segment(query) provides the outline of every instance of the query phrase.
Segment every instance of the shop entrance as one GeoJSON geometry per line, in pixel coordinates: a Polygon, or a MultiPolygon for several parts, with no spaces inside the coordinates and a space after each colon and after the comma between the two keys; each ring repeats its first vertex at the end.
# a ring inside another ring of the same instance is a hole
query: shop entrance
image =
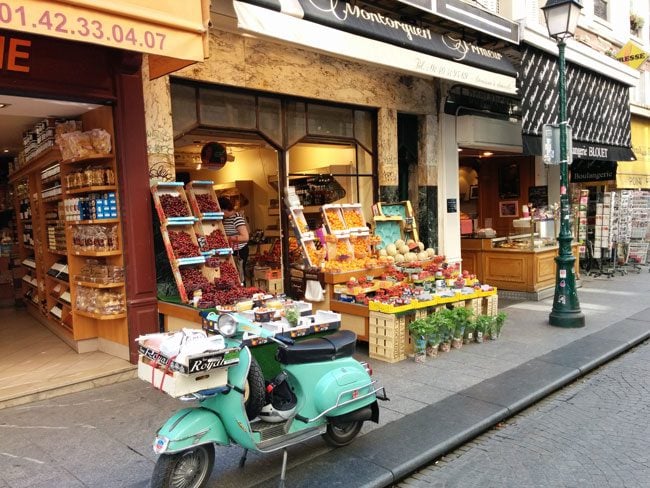
{"type": "MultiPolygon", "coordinates": [[[[303,249],[295,238],[287,215],[285,198],[287,186],[293,187],[302,204],[309,229],[317,232],[322,227],[321,206],[334,203],[360,203],[367,211],[368,222],[377,187],[375,151],[376,115],[370,110],[292,99],[275,95],[228,89],[211,85],[200,85],[183,80],[172,80],[172,113],[175,142],[175,181],[186,183],[198,180],[210,182],[217,197],[226,197],[248,225],[248,257],[244,271],[243,284],[274,293],[284,293],[300,299],[300,291],[289,287],[292,265],[303,266],[303,249]],[[219,143],[227,155],[224,165],[206,167],[200,156],[201,149],[209,142],[219,143]]],[[[174,281],[160,275],[166,264],[159,263],[159,282],[164,281],[167,292],[173,293],[174,281]]],[[[165,298],[159,285],[159,297],[165,298]]],[[[162,249],[161,261],[166,258],[162,249]]]]}
{"type": "Polygon", "coordinates": [[[0,102],[5,105],[0,116],[0,149],[3,155],[0,168],[0,306],[0,404],[73,383],[82,383],[97,377],[98,373],[108,376],[129,371],[125,299],[120,220],[116,206],[114,218],[110,216],[111,209],[94,205],[104,194],[117,202],[117,185],[111,108],[96,104],[27,97],[0,95],[0,102]],[[79,243],[78,234],[102,230],[104,238],[92,243],[79,243]],[[66,139],[66,150],[83,152],[66,154],[56,144],[57,137],[66,139]],[[94,246],[108,246],[109,235],[115,236],[114,250],[97,250],[94,246]],[[73,200],[77,210],[87,203],[89,215],[73,214],[73,200]],[[91,269],[98,271],[97,276],[86,273],[91,269]],[[96,138],[91,138],[89,132],[94,129],[96,138]],[[113,270],[113,279],[105,272],[113,270]],[[86,135],[78,139],[73,133],[86,135]]]}

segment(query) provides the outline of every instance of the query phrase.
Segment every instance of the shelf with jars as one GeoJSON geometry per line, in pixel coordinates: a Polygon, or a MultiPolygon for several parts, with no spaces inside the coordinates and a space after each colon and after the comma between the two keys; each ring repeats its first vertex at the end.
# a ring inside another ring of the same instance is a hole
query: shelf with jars
{"type": "Polygon", "coordinates": [[[77,351],[98,349],[98,339],[112,343],[111,352],[128,360],[128,342],[121,219],[119,213],[119,189],[117,179],[117,162],[113,151],[114,139],[112,112],[111,107],[99,107],[80,116],[80,120],[52,123],[56,137],[56,144],[39,151],[37,156],[11,174],[10,179],[15,188],[25,188],[16,198],[16,206],[25,242],[20,247],[21,257],[31,281],[23,286],[31,290],[25,300],[38,306],[27,309],[77,351]],[[111,275],[110,281],[100,281],[111,275]]]}

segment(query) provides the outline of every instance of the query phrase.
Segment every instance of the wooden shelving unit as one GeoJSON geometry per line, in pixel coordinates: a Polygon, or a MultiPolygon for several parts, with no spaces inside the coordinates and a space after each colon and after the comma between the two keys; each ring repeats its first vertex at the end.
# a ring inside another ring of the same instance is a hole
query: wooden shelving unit
{"type": "MultiPolygon", "coordinates": [[[[16,204],[19,226],[19,255],[22,263],[27,257],[35,260],[35,267],[24,266],[30,275],[36,278],[38,286],[23,280],[23,291],[32,314],[78,351],[98,349],[99,339],[116,343],[110,350],[128,360],[128,331],[126,310],[122,313],[102,315],[77,309],[77,291],[79,286],[93,289],[99,293],[120,293],[125,303],[125,282],[105,284],[90,283],[73,278],[80,275],[87,259],[94,259],[105,265],[123,267],[121,218],[115,218],[71,221],[66,219],[61,202],[67,198],[81,197],[93,193],[115,193],[116,206],[119,210],[118,185],[101,185],[67,188],[66,176],[82,169],[95,167],[110,168],[117,175],[115,154],[103,154],[67,160],[62,160],[60,151],[55,146],[43,152],[40,156],[10,175],[10,181],[15,187],[25,189],[19,196],[17,191],[16,204]],[[76,227],[94,225],[116,227],[118,249],[113,251],[88,251],[76,250],[73,246],[73,234],[76,227]],[[60,249],[61,243],[56,244],[57,249],[50,249],[48,238],[48,229],[57,226],[64,228],[66,250],[60,249]],[[22,229],[27,222],[32,222],[34,235],[34,246],[22,243],[22,229]],[[68,282],[47,273],[54,264],[67,265],[68,282]],[[32,218],[20,220],[20,199],[29,197],[32,218]],[[60,185],[62,193],[43,198],[41,193],[60,185]],[[53,308],[61,311],[61,319],[51,312],[53,308]],[[61,169],[57,174],[52,174],[56,165],[61,169]],[[56,213],[58,218],[51,218],[56,213]]],[[[106,130],[110,135],[113,148],[115,144],[111,107],[101,107],[81,115],[84,130],[98,128],[106,130]]]]}

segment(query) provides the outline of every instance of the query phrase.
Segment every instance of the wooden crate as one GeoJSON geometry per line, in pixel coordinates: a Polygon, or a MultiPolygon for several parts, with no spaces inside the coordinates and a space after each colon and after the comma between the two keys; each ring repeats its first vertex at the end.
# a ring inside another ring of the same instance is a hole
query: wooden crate
{"type": "Polygon", "coordinates": [[[430,308],[424,308],[416,309],[414,315],[414,319],[416,320],[420,319],[425,318],[429,315],[430,315],[430,308]]]}
{"type": "Polygon", "coordinates": [[[376,359],[391,363],[397,362],[406,359],[406,353],[408,337],[408,324],[413,320],[414,314],[404,314],[396,315],[377,312],[369,312],[369,355],[371,359],[376,359]]]}
{"type": "Polygon", "coordinates": [[[185,189],[186,197],[191,207],[193,214],[198,218],[202,218],[209,216],[222,215],[216,194],[213,188],[215,182],[211,181],[191,181],[185,185],[185,189]],[[217,210],[213,212],[201,212],[196,195],[208,195],[209,199],[213,201],[216,205],[217,210]]]}
{"type": "Polygon", "coordinates": [[[156,210],[161,224],[163,224],[171,220],[183,220],[194,217],[193,216],[190,205],[184,190],[183,182],[158,182],[151,185],[151,190],[156,210]],[[161,204],[161,200],[160,199],[162,195],[169,195],[173,197],[180,198],[185,209],[185,215],[181,217],[171,217],[166,215],[161,204]]]}
{"type": "Polygon", "coordinates": [[[476,316],[482,314],[483,300],[482,298],[475,298],[466,301],[466,307],[471,309],[472,310],[474,315],[476,316]]]}
{"type": "Polygon", "coordinates": [[[496,294],[483,298],[482,313],[486,315],[495,316],[498,312],[498,296],[499,295],[496,294]]]}

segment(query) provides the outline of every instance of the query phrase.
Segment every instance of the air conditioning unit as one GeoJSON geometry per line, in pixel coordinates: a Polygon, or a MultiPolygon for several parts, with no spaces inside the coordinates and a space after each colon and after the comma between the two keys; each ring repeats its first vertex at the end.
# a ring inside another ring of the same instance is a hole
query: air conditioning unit
{"type": "Polygon", "coordinates": [[[485,150],[492,150],[522,153],[522,127],[520,121],[513,121],[496,119],[472,115],[458,116],[456,120],[457,126],[457,143],[459,147],[475,148],[485,150]]]}

